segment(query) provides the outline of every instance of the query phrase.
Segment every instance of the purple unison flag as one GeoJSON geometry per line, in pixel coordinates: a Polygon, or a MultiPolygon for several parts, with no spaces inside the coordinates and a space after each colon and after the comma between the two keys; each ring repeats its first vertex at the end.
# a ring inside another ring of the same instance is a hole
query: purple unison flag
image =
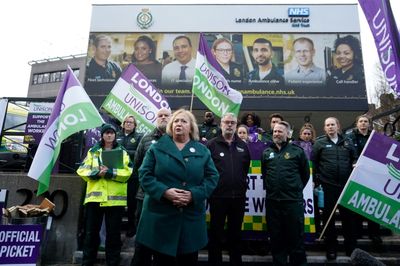
{"type": "Polygon", "coordinates": [[[400,36],[391,8],[389,0],[358,0],[363,10],[373,35],[382,67],[384,73],[387,81],[398,97],[400,96],[400,59],[399,55],[400,51],[400,36]]]}
{"type": "Polygon", "coordinates": [[[68,66],[66,74],[55,103],[44,133],[41,140],[29,171],[28,176],[40,182],[37,194],[39,195],[48,190],[50,182],[50,175],[60,152],[62,141],[73,134],[82,130],[97,127],[105,123],[78,80],[73,73],[72,69],[68,66]]]}

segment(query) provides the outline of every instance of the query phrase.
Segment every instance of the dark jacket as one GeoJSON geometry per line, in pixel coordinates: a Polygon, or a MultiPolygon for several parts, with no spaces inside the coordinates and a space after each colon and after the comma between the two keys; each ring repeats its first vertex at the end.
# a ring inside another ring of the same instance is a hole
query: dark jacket
{"type": "Polygon", "coordinates": [[[182,150],[178,150],[170,135],[164,135],[159,141],[150,147],[139,170],[139,178],[145,192],[142,212],[137,231],[136,241],[158,252],[172,256],[195,252],[204,247],[208,243],[207,234],[205,201],[211,194],[218,182],[218,173],[212,160],[208,148],[196,141],[190,140],[182,150]],[[188,206],[179,208],[163,197],[165,191],[170,188],[184,189],[191,191],[192,201],[188,206]]]}
{"type": "MultiPolygon", "coordinates": [[[[272,65],[272,67],[270,73],[261,80],[264,81],[268,81],[268,84],[271,86],[281,85],[284,83],[284,79],[283,78],[278,72],[278,70],[275,65],[272,65]]],[[[249,85],[255,85],[259,84],[260,78],[259,68],[257,67],[252,71],[248,73],[248,81],[249,85]]]]}
{"type": "Polygon", "coordinates": [[[368,132],[365,136],[359,132],[360,131],[356,128],[349,133],[345,136],[351,139],[355,148],[357,156],[357,159],[361,154],[361,153],[367,142],[371,134],[371,130],[368,130],[368,132]]]}
{"type": "Polygon", "coordinates": [[[224,139],[222,135],[210,140],[207,144],[207,146],[211,152],[211,156],[220,175],[219,182],[211,197],[214,198],[242,198],[246,196],[247,186],[247,176],[250,165],[250,154],[246,143],[240,139],[236,134],[233,141],[230,146],[224,139]]]}
{"type": "Polygon", "coordinates": [[[213,122],[214,123],[210,124],[204,122],[203,124],[199,125],[199,131],[200,139],[204,137],[205,138],[208,140],[210,140],[220,134],[220,128],[217,123],[213,122]]]}
{"type": "Polygon", "coordinates": [[[307,158],[302,148],[292,144],[287,143],[283,143],[280,151],[274,142],[270,147],[265,150],[262,155],[261,166],[262,174],[266,190],[266,197],[268,200],[285,201],[303,201],[303,190],[307,183],[310,175],[309,170],[309,166],[307,158]]]}
{"type": "MultiPolygon", "coordinates": [[[[163,133],[157,128],[155,128],[152,132],[148,134],[143,137],[142,138],[137,148],[134,158],[134,164],[133,171],[136,175],[137,177],[138,173],[138,170],[142,163],[144,158],[147,151],[153,143],[156,143],[163,135],[163,133]]],[[[144,199],[144,194],[143,190],[140,185],[139,187],[136,196],[137,199],[142,200],[144,199]]]]}
{"type": "Polygon", "coordinates": [[[132,162],[134,162],[134,158],[136,150],[143,136],[142,134],[138,133],[134,130],[130,134],[126,135],[123,131],[119,132],[117,136],[117,142],[123,146],[127,151],[132,162]]]}
{"type": "Polygon", "coordinates": [[[356,158],[356,152],[351,139],[345,138],[341,135],[338,135],[338,141],[335,145],[327,135],[317,138],[313,146],[314,165],[316,174],[317,182],[325,183],[343,188],[352,171],[356,158]]]}

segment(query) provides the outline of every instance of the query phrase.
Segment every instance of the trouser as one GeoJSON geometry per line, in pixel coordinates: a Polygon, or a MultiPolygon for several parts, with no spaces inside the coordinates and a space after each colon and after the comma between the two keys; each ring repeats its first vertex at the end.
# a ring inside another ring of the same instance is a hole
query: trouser
{"type": "Polygon", "coordinates": [[[197,265],[198,257],[198,252],[183,254],[179,254],[175,257],[174,257],[157,252],[153,250],[152,251],[154,254],[154,266],[195,266],[197,265]]]}
{"type": "MultiPolygon", "coordinates": [[[[135,250],[134,255],[131,262],[131,266],[150,266],[152,265],[152,261],[153,251],[149,248],[141,244],[136,242],[135,245],[135,250]]],[[[143,204],[143,200],[141,199],[137,199],[137,206],[135,216],[136,228],[138,224],[140,219],[143,204]]]]}
{"type": "Polygon", "coordinates": [[[137,177],[133,176],[131,176],[127,183],[127,217],[128,221],[127,222],[127,233],[132,236],[136,233],[136,218],[135,220],[137,203],[136,200],[136,194],[138,186],[138,181],[137,177]]]}
{"type": "Polygon", "coordinates": [[[136,201],[137,207],[136,205],[135,218],[136,227],[137,227],[139,222],[143,206],[143,199],[138,199],[137,197],[136,201]]]}
{"type": "Polygon", "coordinates": [[[358,237],[362,237],[363,221],[367,220],[367,222],[368,228],[367,226],[368,232],[368,236],[371,238],[380,236],[379,231],[380,227],[379,224],[373,221],[369,220],[363,216],[358,214],[355,214],[356,218],[356,225],[357,229],[358,237]]]}
{"type": "Polygon", "coordinates": [[[135,243],[135,251],[130,265],[133,266],[151,266],[152,264],[152,259],[153,251],[149,248],[141,244],[137,243],[135,243]]]}
{"type": "Polygon", "coordinates": [[[124,207],[120,206],[104,207],[100,207],[98,203],[87,203],[85,206],[86,217],[85,226],[85,235],[83,249],[83,254],[82,265],[89,266],[94,265],[96,260],[98,247],[100,242],[99,233],[103,219],[105,215],[106,235],[106,245],[105,249],[106,255],[106,264],[109,266],[119,266],[121,247],[120,231],[123,211],[124,207]]]}
{"type": "MultiPolygon", "coordinates": [[[[347,255],[351,254],[356,246],[357,242],[357,238],[356,217],[355,213],[339,205],[338,206],[343,233],[345,250],[347,255]]],[[[327,184],[323,184],[325,205],[325,208],[323,212],[324,225],[326,225],[330,215],[340,195],[342,188],[334,186],[327,184]]],[[[336,215],[334,214],[331,219],[329,223],[325,232],[325,240],[327,251],[332,251],[336,252],[338,243],[337,240],[337,230],[335,226],[336,215]]]]}
{"type": "Polygon", "coordinates": [[[289,265],[307,265],[307,261],[304,244],[304,209],[302,201],[296,202],[286,202],[271,200],[266,200],[266,213],[267,229],[269,233],[271,242],[271,249],[273,260],[273,265],[287,265],[287,260],[289,255],[289,265]]]}
{"type": "Polygon", "coordinates": [[[210,217],[209,240],[209,262],[213,265],[220,265],[222,262],[222,244],[224,237],[224,231],[225,221],[227,218],[227,241],[230,260],[230,265],[242,265],[241,250],[241,230],[245,208],[245,198],[213,198],[209,200],[210,208],[210,217]]]}

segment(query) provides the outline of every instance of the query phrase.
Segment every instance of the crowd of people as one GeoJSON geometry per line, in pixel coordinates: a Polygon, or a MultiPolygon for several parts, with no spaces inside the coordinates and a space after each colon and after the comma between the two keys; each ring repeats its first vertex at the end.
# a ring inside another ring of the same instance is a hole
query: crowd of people
{"type": "MultiPolygon", "coordinates": [[[[158,110],[155,130],[144,136],[135,131],[137,125],[135,117],[129,114],[123,121],[120,133],[113,125],[106,124],[101,127],[101,141],[89,150],[77,172],[87,184],[85,199],[85,236],[83,248],[83,265],[94,265],[99,244],[99,232],[104,217],[106,232],[106,265],[119,265],[119,257],[121,250],[121,221],[124,208],[128,209],[128,223],[127,238],[136,235],[134,256],[131,265],[145,266],[150,265],[197,265],[198,251],[208,245],[209,265],[221,265],[223,244],[225,237],[231,265],[242,265],[241,242],[241,233],[246,204],[247,180],[251,160],[250,143],[266,143],[261,158],[261,172],[266,192],[265,213],[269,238],[274,265],[307,265],[304,237],[304,219],[303,190],[310,178],[310,161],[312,161],[313,186],[322,186],[325,193],[324,208],[322,215],[323,226],[327,225],[325,236],[326,256],[328,260],[336,259],[338,247],[335,217],[327,224],[328,219],[348,178],[370,134],[370,120],[365,114],[356,118],[356,128],[347,134],[342,134],[339,120],[334,117],[327,117],[323,123],[325,134],[317,138],[314,126],[306,122],[295,137],[291,126],[280,113],[272,113],[268,118],[270,129],[262,130],[260,117],[254,113],[245,113],[240,120],[232,112],[222,115],[220,123],[216,122],[213,112],[205,111],[203,124],[198,125],[192,112],[182,109],[173,112],[165,108],[158,110]],[[118,166],[110,166],[103,159],[104,152],[121,150],[118,166]],[[208,231],[206,221],[206,199],[209,204],[210,221],[208,231]]],[[[339,206],[345,251],[348,257],[356,247],[363,219],[351,211],[339,206]]],[[[374,244],[381,243],[378,224],[368,222],[368,233],[374,244]]],[[[317,230],[320,223],[319,211],[315,211],[317,230]]]]}

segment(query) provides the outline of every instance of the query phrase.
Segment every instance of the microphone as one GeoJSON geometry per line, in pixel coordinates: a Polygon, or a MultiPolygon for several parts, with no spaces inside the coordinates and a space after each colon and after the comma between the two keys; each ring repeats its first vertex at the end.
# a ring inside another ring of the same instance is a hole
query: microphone
{"type": "Polygon", "coordinates": [[[357,248],[355,249],[354,249],[350,257],[351,264],[353,265],[362,266],[366,265],[371,266],[385,266],[385,264],[378,260],[367,252],[361,249],[357,248]]]}

